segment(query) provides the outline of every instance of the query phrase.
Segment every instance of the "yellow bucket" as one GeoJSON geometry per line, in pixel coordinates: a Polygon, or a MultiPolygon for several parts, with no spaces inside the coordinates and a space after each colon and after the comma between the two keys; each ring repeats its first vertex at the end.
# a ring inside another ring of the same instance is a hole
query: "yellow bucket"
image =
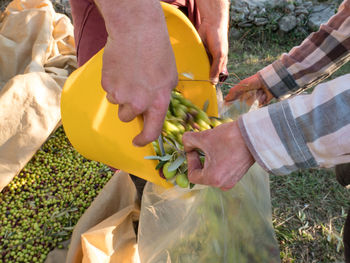
{"type": "MultiPolygon", "coordinates": [[[[151,143],[143,147],[136,147],[132,145],[132,139],[141,132],[143,125],[142,117],[139,117],[128,123],[121,122],[118,117],[118,106],[107,102],[106,94],[101,85],[101,75],[103,48],[84,65],[71,74],[64,86],[61,99],[61,111],[63,127],[69,140],[78,152],[88,159],[94,160],[122,170],[164,187],[172,187],[171,183],[160,177],[158,171],[154,169],[159,161],[143,159],[145,156],[156,155],[151,143]]],[[[183,13],[171,5],[162,3],[164,13],[172,46],[175,56],[179,78],[177,90],[199,107],[202,108],[205,102],[209,100],[209,106],[207,112],[209,116],[217,116],[218,112],[217,106],[215,86],[208,82],[210,66],[206,51],[196,30],[192,24],[183,13]],[[186,75],[193,75],[193,80],[188,79],[186,75]]]]}

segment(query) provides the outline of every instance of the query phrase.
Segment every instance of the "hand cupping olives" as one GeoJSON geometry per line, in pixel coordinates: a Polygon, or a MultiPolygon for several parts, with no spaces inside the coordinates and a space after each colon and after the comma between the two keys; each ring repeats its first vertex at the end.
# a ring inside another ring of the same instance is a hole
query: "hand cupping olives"
{"type": "MultiPolygon", "coordinates": [[[[157,165],[157,169],[160,169],[160,175],[174,184],[176,184],[183,188],[192,187],[193,185],[188,181],[187,174],[187,164],[185,154],[182,143],[182,135],[187,131],[202,131],[213,128],[225,122],[231,121],[231,119],[222,119],[214,117],[209,117],[204,110],[200,109],[189,100],[185,98],[177,91],[173,91],[172,94],[169,108],[166,115],[161,136],[162,140],[160,144],[158,140],[152,143],[156,153],[159,158],[153,158],[158,160],[161,162],[157,165]]],[[[205,156],[200,156],[202,163],[205,161],[205,156]]]]}

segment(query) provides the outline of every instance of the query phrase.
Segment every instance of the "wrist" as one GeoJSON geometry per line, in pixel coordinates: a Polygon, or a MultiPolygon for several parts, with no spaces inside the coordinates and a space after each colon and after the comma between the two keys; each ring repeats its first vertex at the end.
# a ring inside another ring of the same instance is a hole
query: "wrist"
{"type": "Polygon", "coordinates": [[[243,140],[254,161],[256,161],[265,171],[270,172],[269,170],[259,156],[259,155],[254,148],[254,147],[250,140],[246,129],[245,128],[242,116],[240,116],[237,121],[238,126],[243,140]]]}
{"type": "Polygon", "coordinates": [[[158,0],[132,0],[134,1],[126,0],[95,0],[95,2],[98,7],[105,22],[106,27],[109,37],[114,38],[121,34],[131,34],[139,29],[143,31],[146,28],[152,29],[152,25],[165,25],[165,21],[163,12],[160,4],[158,0]]]}
{"type": "Polygon", "coordinates": [[[260,73],[259,71],[256,75],[257,75],[257,78],[260,83],[260,86],[266,95],[267,96],[266,101],[266,103],[270,101],[274,98],[277,98],[274,96],[275,95],[271,93],[269,88],[264,79],[260,73]]]}

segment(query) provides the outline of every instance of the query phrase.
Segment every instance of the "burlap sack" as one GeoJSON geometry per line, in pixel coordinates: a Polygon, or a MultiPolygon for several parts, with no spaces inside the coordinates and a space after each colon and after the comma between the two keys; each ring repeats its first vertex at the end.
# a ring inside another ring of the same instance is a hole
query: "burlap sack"
{"type": "Polygon", "coordinates": [[[0,20],[0,129],[0,191],[6,186],[31,158],[60,122],[60,98],[61,90],[65,80],[72,70],[76,69],[76,61],[73,34],[73,27],[68,17],[55,12],[50,0],[14,0],[7,7],[0,20]]]}

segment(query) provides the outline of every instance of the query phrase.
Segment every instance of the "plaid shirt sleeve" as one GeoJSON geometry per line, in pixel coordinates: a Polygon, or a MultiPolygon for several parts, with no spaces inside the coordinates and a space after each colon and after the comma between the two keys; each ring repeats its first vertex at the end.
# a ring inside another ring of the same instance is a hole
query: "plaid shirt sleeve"
{"type": "Polygon", "coordinates": [[[325,24],[323,24],[317,32],[311,34],[308,38],[304,40],[300,46],[295,47],[287,54],[283,54],[281,58],[270,65],[261,70],[258,74],[260,78],[273,95],[277,98],[286,97],[313,86],[325,79],[350,59],[350,0],[345,0],[339,8],[338,12],[325,24]]]}
{"type": "Polygon", "coordinates": [[[281,175],[288,174],[296,170],[314,167],[321,167],[326,168],[335,166],[336,164],[350,162],[350,74],[348,74],[328,82],[317,85],[312,94],[300,95],[242,115],[238,120],[240,129],[249,149],[257,162],[267,171],[277,175],[281,175]]]}

